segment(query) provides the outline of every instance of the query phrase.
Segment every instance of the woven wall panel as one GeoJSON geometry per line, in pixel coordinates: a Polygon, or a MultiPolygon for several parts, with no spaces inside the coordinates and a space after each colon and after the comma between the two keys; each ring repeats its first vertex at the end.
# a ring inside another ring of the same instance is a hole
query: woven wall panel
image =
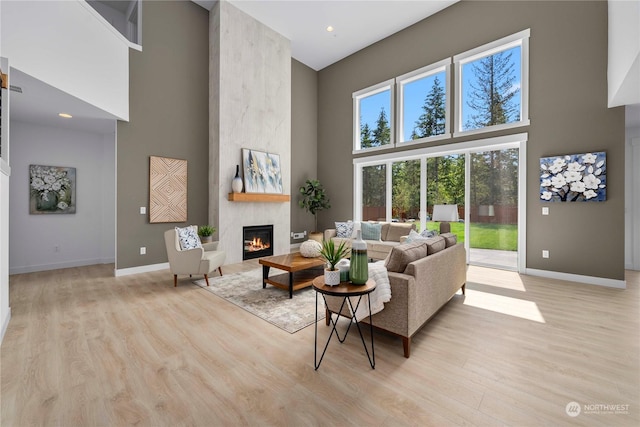
{"type": "Polygon", "coordinates": [[[149,209],[150,223],[187,222],[187,161],[178,159],[150,156],[150,205],[149,209]]]}

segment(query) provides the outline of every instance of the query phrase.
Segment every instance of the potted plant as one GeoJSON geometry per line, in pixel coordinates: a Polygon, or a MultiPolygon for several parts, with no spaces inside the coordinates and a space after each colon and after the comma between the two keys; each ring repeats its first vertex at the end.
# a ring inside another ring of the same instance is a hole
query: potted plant
{"type": "Polygon", "coordinates": [[[336,247],[333,240],[329,239],[330,240],[323,241],[320,256],[326,260],[328,265],[324,273],[325,284],[332,286],[340,284],[340,270],[336,268],[336,264],[347,255],[348,251],[344,241],[340,243],[340,245],[336,247]]]}
{"type": "Polygon", "coordinates": [[[314,215],[314,231],[309,234],[309,238],[322,243],[322,233],[318,231],[317,220],[317,213],[322,210],[330,208],[329,200],[324,189],[318,180],[307,180],[304,186],[300,187],[300,193],[303,197],[299,202],[299,206],[305,209],[313,215],[314,215]]]}
{"type": "Polygon", "coordinates": [[[206,243],[211,242],[212,238],[212,234],[217,230],[215,228],[209,225],[203,225],[198,227],[198,234],[200,238],[202,243],[206,243]]]}

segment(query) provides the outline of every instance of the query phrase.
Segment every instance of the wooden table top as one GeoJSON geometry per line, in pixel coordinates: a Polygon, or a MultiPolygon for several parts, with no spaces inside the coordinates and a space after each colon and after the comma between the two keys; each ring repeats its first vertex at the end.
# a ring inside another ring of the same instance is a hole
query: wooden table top
{"type": "Polygon", "coordinates": [[[313,287],[316,291],[327,295],[336,296],[356,296],[368,294],[374,290],[377,284],[372,279],[368,279],[364,285],[355,285],[350,282],[342,282],[338,285],[334,286],[325,285],[324,280],[324,276],[318,276],[313,281],[313,287]]]}
{"type": "Polygon", "coordinates": [[[314,267],[325,266],[326,261],[320,257],[310,258],[303,257],[299,252],[288,254],[264,257],[259,259],[259,264],[280,269],[286,271],[292,272],[309,269],[314,267]]]}

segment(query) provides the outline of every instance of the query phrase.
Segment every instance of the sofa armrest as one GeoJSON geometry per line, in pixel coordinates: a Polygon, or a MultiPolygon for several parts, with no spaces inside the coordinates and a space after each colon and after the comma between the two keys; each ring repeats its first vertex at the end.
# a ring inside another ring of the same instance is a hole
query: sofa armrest
{"type": "Polygon", "coordinates": [[[217,251],[219,246],[219,241],[214,241],[216,242],[203,243],[202,246],[205,252],[206,251],[217,251]]]}
{"type": "Polygon", "coordinates": [[[337,232],[336,229],[326,229],[324,232],[324,240],[327,241],[331,239],[332,238],[337,236],[337,232]]]}

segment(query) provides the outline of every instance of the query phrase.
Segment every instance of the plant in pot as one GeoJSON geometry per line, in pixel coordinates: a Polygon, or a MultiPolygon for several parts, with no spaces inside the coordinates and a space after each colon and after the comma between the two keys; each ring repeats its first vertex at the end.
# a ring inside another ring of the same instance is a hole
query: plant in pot
{"type": "Polygon", "coordinates": [[[209,225],[203,225],[198,227],[198,234],[200,238],[202,243],[206,243],[211,242],[212,238],[212,234],[217,230],[215,228],[209,225]]]}
{"type": "Polygon", "coordinates": [[[329,200],[322,185],[320,184],[319,180],[306,180],[305,185],[299,188],[302,198],[299,202],[299,206],[305,209],[313,215],[314,215],[314,231],[309,234],[309,238],[322,243],[322,232],[318,231],[317,218],[317,213],[322,210],[330,208],[329,200]]]}
{"type": "Polygon", "coordinates": [[[346,256],[349,248],[345,247],[345,243],[343,240],[337,247],[332,239],[323,241],[320,256],[327,261],[327,266],[325,269],[324,276],[325,284],[332,286],[340,284],[340,270],[336,266],[340,260],[346,256]]]}

